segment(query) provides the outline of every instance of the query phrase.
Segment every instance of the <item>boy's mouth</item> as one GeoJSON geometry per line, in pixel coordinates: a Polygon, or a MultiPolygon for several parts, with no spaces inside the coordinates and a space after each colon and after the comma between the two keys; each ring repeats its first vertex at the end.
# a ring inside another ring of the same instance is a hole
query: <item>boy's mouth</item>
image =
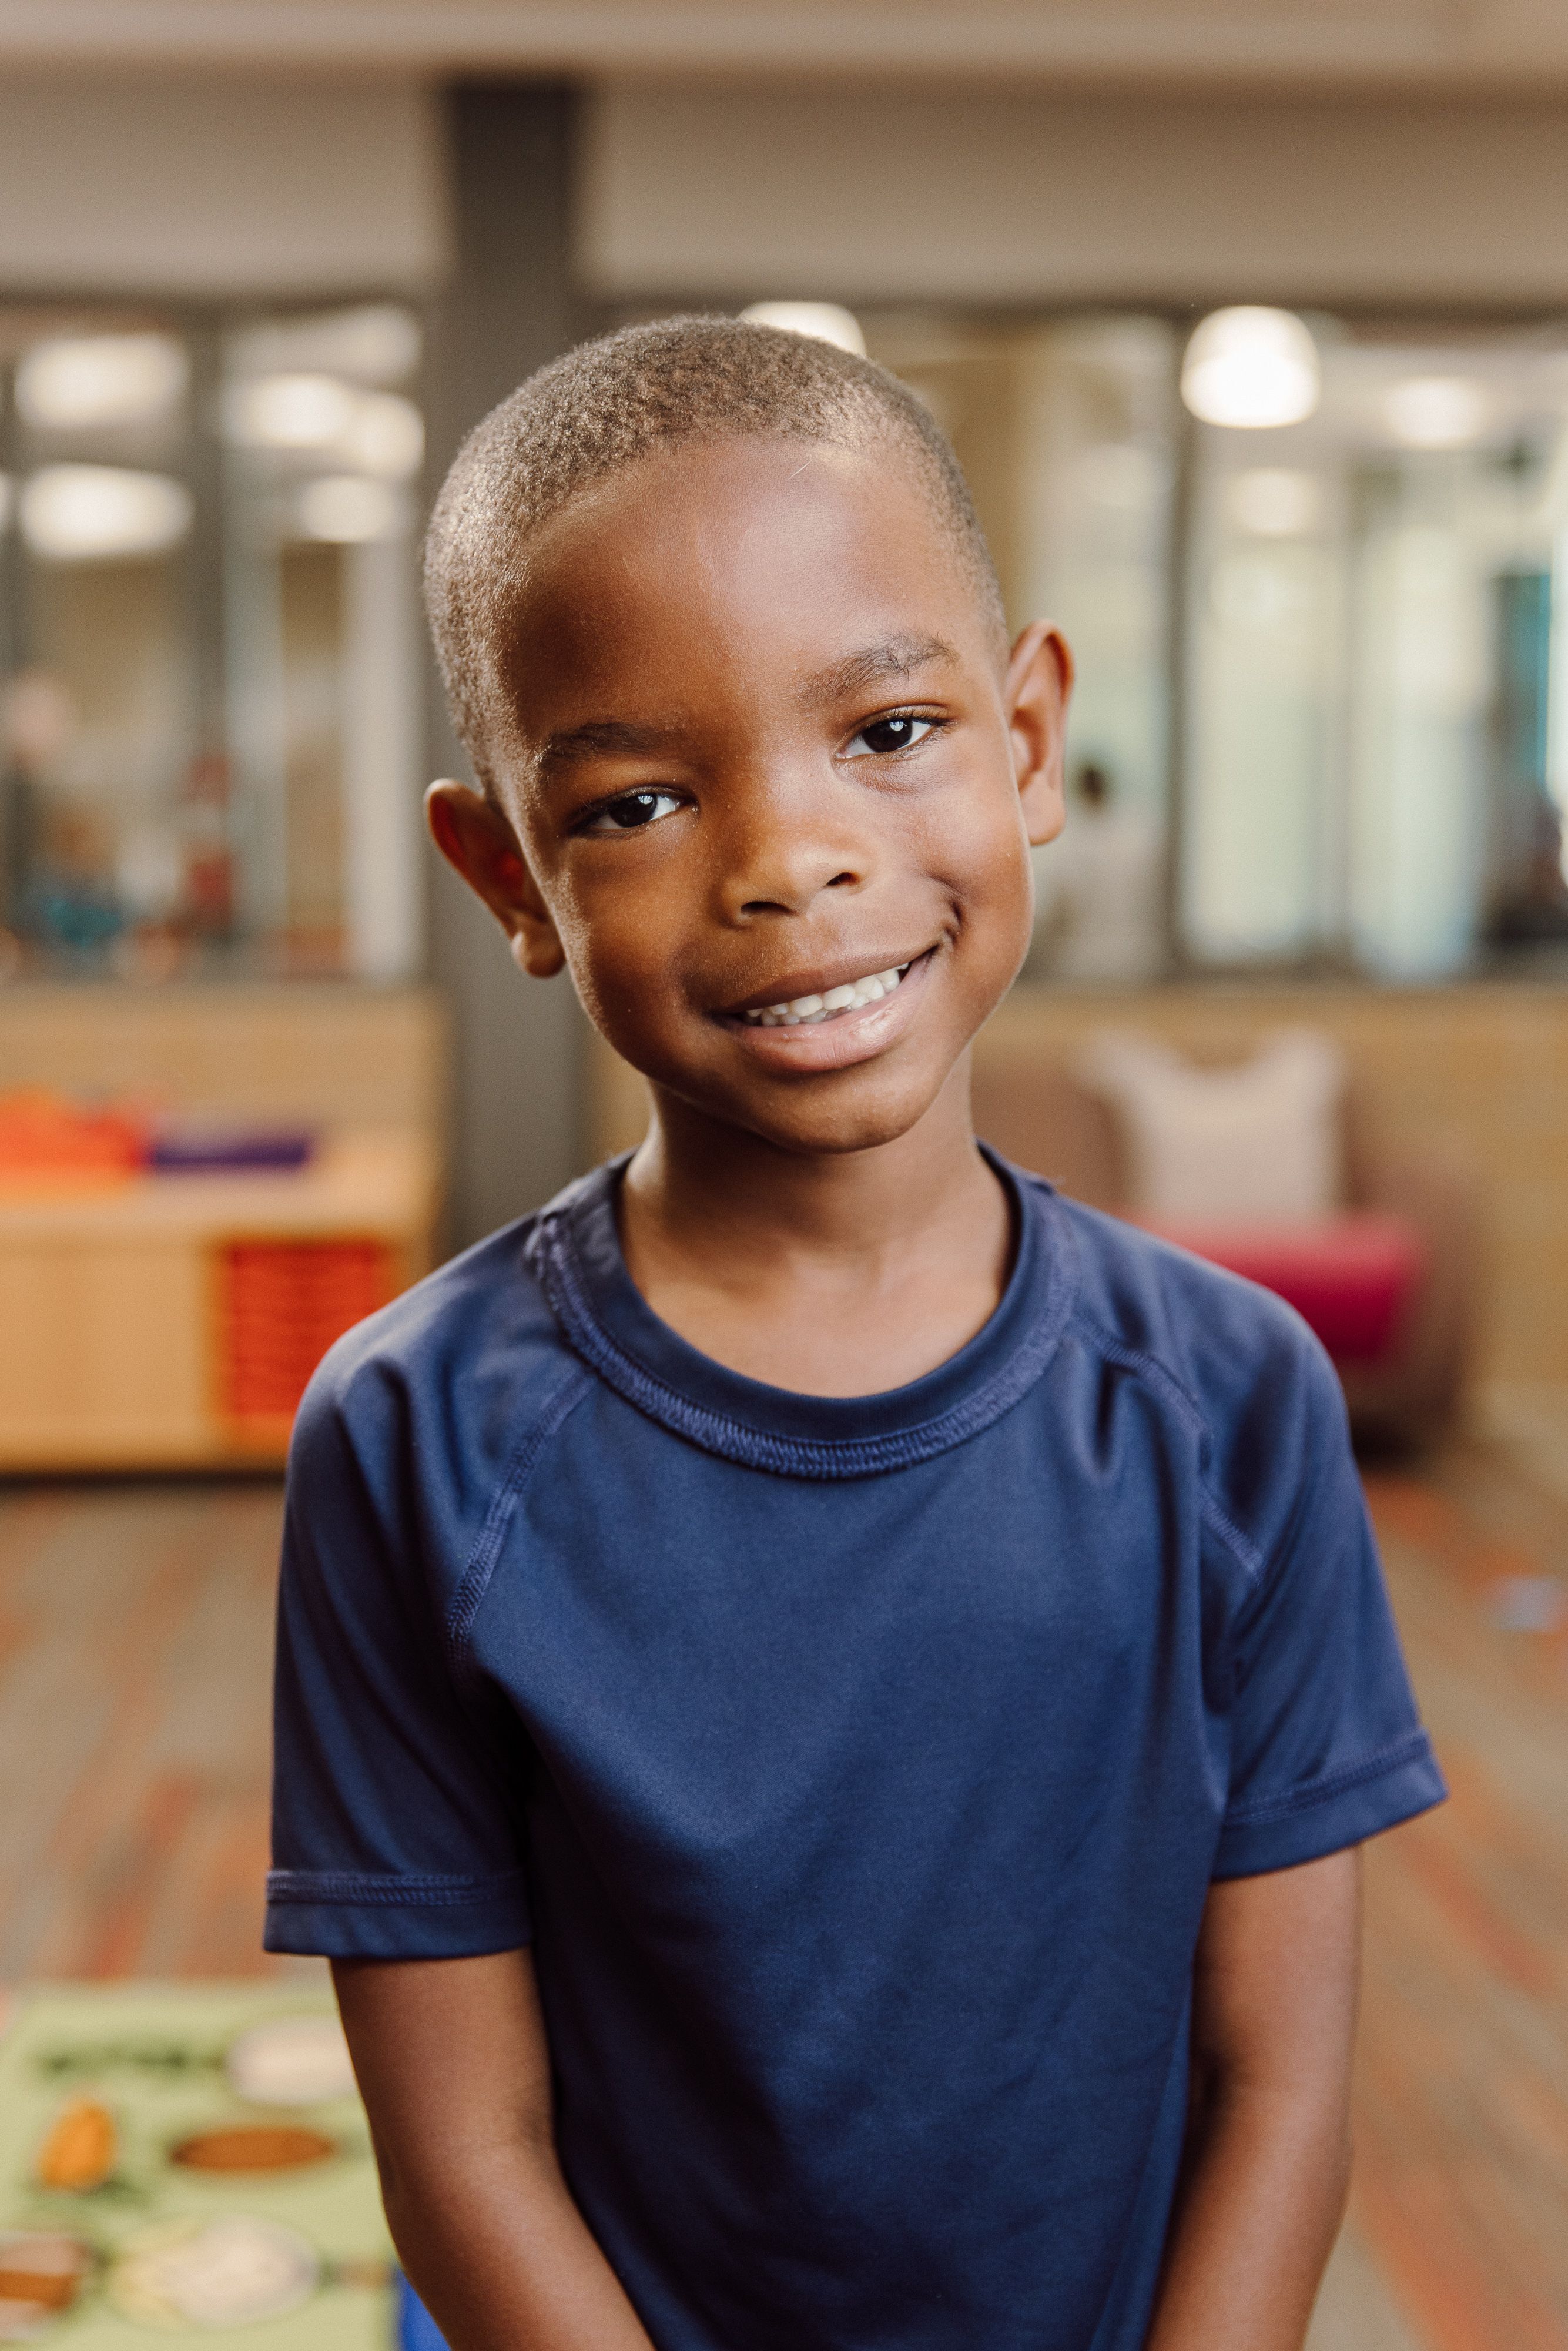
{"type": "Polygon", "coordinates": [[[821,993],[810,993],[784,1001],[743,1011],[737,1017],[747,1025],[766,1028],[815,1026],[863,1008],[893,994],[911,967],[907,962],[832,987],[821,993]]]}
{"type": "Polygon", "coordinates": [[[801,986],[814,975],[803,969],[795,979],[796,994],[758,1005],[742,1006],[716,1017],[750,1060],[760,1067],[796,1077],[836,1071],[876,1057],[898,1043],[915,1019],[937,949],[933,946],[905,961],[884,964],[857,977],[840,980],[824,972],[831,984],[811,989],[801,986]]]}

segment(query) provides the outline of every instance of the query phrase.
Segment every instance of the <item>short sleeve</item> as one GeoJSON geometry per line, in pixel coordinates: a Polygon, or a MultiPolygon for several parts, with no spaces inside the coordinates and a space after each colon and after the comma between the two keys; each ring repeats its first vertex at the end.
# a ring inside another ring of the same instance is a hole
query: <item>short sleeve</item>
{"type": "Polygon", "coordinates": [[[391,1401],[381,1397],[353,1418],[320,1374],[303,1409],[291,1454],[279,1600],[276,1671],[273,1844],[265,1947],[274,1951],[384,1959],[472,1956],[517,1947],[530,1938],[515,1804],[509,1801],[505,1765],[484,1727],[461,1701],[450,1672],[438,1606],[420,1563],[417,1519],[404,1491],[407,1467],[391,1401]]]}
{"type": "Polygon", "coordinates": [[[1294,1488],[1274,1552],[1260,1562],[1231,1630],[1228,1800],[1213,1874],[1221,1879],[1291,1867],[1360,1842],[1442,1802],[1447,1791],[1417,1715],[1351,1447],[1342,1395],[1331,1365],[1314,1343],[1302,1345],[1298,1440],[1285,1447],[1294,1488]]]}

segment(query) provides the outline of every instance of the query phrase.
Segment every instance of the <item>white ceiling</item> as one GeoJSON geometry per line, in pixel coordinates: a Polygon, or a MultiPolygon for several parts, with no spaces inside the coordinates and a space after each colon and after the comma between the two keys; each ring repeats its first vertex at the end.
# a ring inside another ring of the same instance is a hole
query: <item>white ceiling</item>
{"type": "Polygon", "coordinates": [[[1479,92],[1568,85],[1568,0],[971,0],[962,7],[951,0],[0,0],[0,64],[54,68],[110,64],[444,72],[515,68],[615,76],[700,72],[1079,81],[1479,92]]]}

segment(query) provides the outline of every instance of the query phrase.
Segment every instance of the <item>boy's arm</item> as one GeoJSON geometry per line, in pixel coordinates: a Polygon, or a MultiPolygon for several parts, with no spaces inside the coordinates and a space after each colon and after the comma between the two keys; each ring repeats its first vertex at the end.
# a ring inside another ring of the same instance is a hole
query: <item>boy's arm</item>
{"type": "Polygon", "coordinates": [[[549,2064],[530,1955],[521,1949],[486,1957],[426,1961],[335,1961],[334,1980],[360,2086],[369,2115],[389,2223],[402,2264],[455,2351],[650,2351],[649,2337],[569,2193],[556,2158],[552,2133],[549,2064]]]}
{"type": "Polygon", "coordinates": [[[1318,2286],[1343,2215],[1350,2166],[1348,2097],[1359,1970],[1360,1854],[1351,1849],[1293,1868],[1215,1884],[1206,1908],[1195,1967],[1190,2123],[1186,2163],[1147,2351],[1301,2351],[1318,2286]]]}

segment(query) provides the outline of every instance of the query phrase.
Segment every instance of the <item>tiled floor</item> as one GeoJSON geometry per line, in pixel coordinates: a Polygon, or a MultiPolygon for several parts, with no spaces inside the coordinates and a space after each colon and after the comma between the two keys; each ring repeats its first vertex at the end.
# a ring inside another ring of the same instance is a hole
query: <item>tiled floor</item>
{"type": "MultiPolygon", "coordinates": [[[[1529,1444],[1463,1448],[1421,1473],[1375,1473],[1369,1485],[1413,1666],[1455,1792],[1452,1804],[1370,1850],[1367,1988],[1357,2099],[1358,2162],[1352,2214],[1313,2330],[1312,2351],[1568,2351],[1568,1486],[1542,1473],[1539,1426],[1529,1444]]],[[[259,1971],[258,1897],[266,1845],[266,1715],[278,1492],[270,1483],[15,1486],[0,1491],[0,1983],[40,1976],[242,1975],[259,1971]]]]}

